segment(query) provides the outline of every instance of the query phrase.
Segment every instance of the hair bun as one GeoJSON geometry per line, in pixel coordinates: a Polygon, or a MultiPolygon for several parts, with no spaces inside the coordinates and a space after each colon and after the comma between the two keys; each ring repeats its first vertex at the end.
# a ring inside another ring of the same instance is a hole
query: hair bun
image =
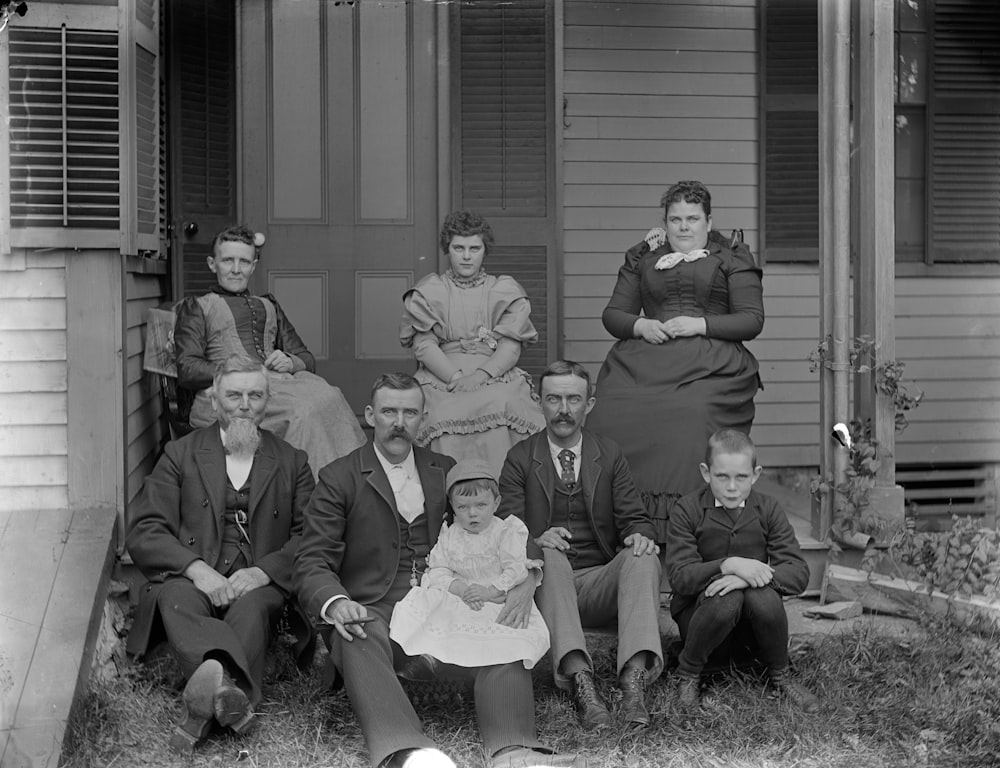
{"type": "Polygon", "coordinates": [[[261,232],[255,232],[253,236],[253,242],[254,246],[258,248],[262,247],[265,243],[266,239],[265,235],[261,232]]]}

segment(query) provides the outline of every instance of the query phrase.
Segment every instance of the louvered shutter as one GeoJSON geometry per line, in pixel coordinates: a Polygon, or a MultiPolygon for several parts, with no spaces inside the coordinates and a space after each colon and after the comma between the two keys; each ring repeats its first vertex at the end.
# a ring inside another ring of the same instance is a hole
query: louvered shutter
{"type": "Polygon", "coordinates": [[[546,80],[546,12],[544,0],[522,0],[515,4],[499,0],[481,0],[456,5],[460,10],[460,100],[459,185],[462,207],[475,209],[485,215],[496,214],[527,216],[545,215],[547,203],[546,80]]]}
{"type": "Polygon", "coordinates": [[[50,236],[42,233],[22,242],[57,245],[65,244],[65,229],[109,230],[117,241],[119,228],[119,124],[118,43],[117,32],[68,28],[43,29],[13,24],[8,27],[9,40],[10,132],[10,205],[12,229],[54,230],[50,236]]]}
{"type": "Polygon", "coordinates": [[[761,250],[767,261],[818,261],[819,242],[818,59],[818,28],[817,3],[798,0],[767,0],[763,4],[762,21],[764,37],[762,75],[762,144],[763,212],[761,250]]]}
{"type": "Polygon", "coordinates": [[[125,41],[126,59],[123,63],[122,79],[128,96],[122,100],[121,124],[126,127],[127,136],[122,159],[125,222],[123,228],[122,252],[129,254],[160,251],[160,197],[159,38],[160,18],[158,0],[130,0],[121,16],[122,24],[127,26],[119,31],[125,41]]]}
{"type": "Polygon", "coordinates": [[[522,0],[514,4],[500,0],[473,0],[453,5],[458,33],[454,46],[457,64],[456,135],[454,163],[457,207],[473,209],[489,218],[498,233],[498,242],[489,252],[486,266],[491,273],[510,275],[523,286],[532,305],[531,319],[539,334],[538,343],[524,347],[519,365],[537,378],[548,362],[549,335],[549,281],[548,246],[538,234],[548,226],[551,167],[550,146],[551,61],[546,47],[551,35],[551,15],[544,0],[522,0]],[[522,245],[512,243],[511,227],[518,229],[522,245]]]}
{"type": "Polygon", "coordinates": [[[937,0],[934,7],[934,19],[930,148],[930,256],[935,261],[971,261],[1000,260],[1000,41],[1000,4],[971,0],[937,0]]]}
{"type": "Polygon", "coordinates": [[[215,277],[206,267],[210,239],[218,228],[235,223],[236,211],[235,100],[234,9],[231,1],[170,0],[168,8],[172,46],[170,101],[172,112],[170,120],[172,160],[171,207],[174,220],[198,222],[203,231],[198,238],[184,238],[182,246],[182,291],[185,296],[205,293],[216,284],[215,277]]]}

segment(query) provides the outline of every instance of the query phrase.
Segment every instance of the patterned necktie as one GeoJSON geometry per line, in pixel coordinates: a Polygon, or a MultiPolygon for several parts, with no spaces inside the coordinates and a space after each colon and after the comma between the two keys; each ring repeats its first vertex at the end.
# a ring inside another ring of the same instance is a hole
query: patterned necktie
{"type": "Polygon", "coordinates": [[[570,449],[562,449],[558,455],[561,467],[561,479],[568,489],[572,489],[576,483],[574,468],[575,455],[570,449]]]}

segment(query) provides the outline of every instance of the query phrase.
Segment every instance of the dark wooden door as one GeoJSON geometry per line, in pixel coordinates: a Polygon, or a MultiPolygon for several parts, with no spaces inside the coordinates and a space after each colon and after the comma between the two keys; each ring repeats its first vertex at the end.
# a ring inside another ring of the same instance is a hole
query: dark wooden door
{"type": "Polygon", "coordinates": [[[419,277],[436,268],[437,188],[435,3],[334,3],[317,0],[248,0],[241,4],[240,24],[242,212],[246,221],[268,235],[255,279],[255,289],[273,291],[316,358],[319,373],[342,389],[357,413],[368,402],[371,383],[381,371],[415,370],[415,360],[398,345],[401,294],[419,277]]]}

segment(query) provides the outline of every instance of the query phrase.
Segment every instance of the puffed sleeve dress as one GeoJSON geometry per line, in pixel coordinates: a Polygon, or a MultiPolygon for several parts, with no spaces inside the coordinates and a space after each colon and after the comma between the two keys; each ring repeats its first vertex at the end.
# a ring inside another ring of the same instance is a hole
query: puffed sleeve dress
{"type": "Polygon", "coordinates": [[[437,345],[455,365],[467,374],[482,368],[490,377],[482,386],[470,392],[448,392],[447,385],[421,363],[415,375],[423,388],[427,413],[417,437],[417,443],[458,459],[484,459],[498,477],[508,450],[511,446],[544,428],[544,419],[528,373],[511,363],[505,365],[490,361],[499,339],[504,338],[526,345],[537,341],[537,333],[530,319],[530,303],[522,287],[510,276],[494,276],[483,273],[473,280],[459,281],[446,274],[429,274],[403,295],[403,315],[400,333],[401,345],[413,349],[418,361],[425,345],[437,345]]]}

